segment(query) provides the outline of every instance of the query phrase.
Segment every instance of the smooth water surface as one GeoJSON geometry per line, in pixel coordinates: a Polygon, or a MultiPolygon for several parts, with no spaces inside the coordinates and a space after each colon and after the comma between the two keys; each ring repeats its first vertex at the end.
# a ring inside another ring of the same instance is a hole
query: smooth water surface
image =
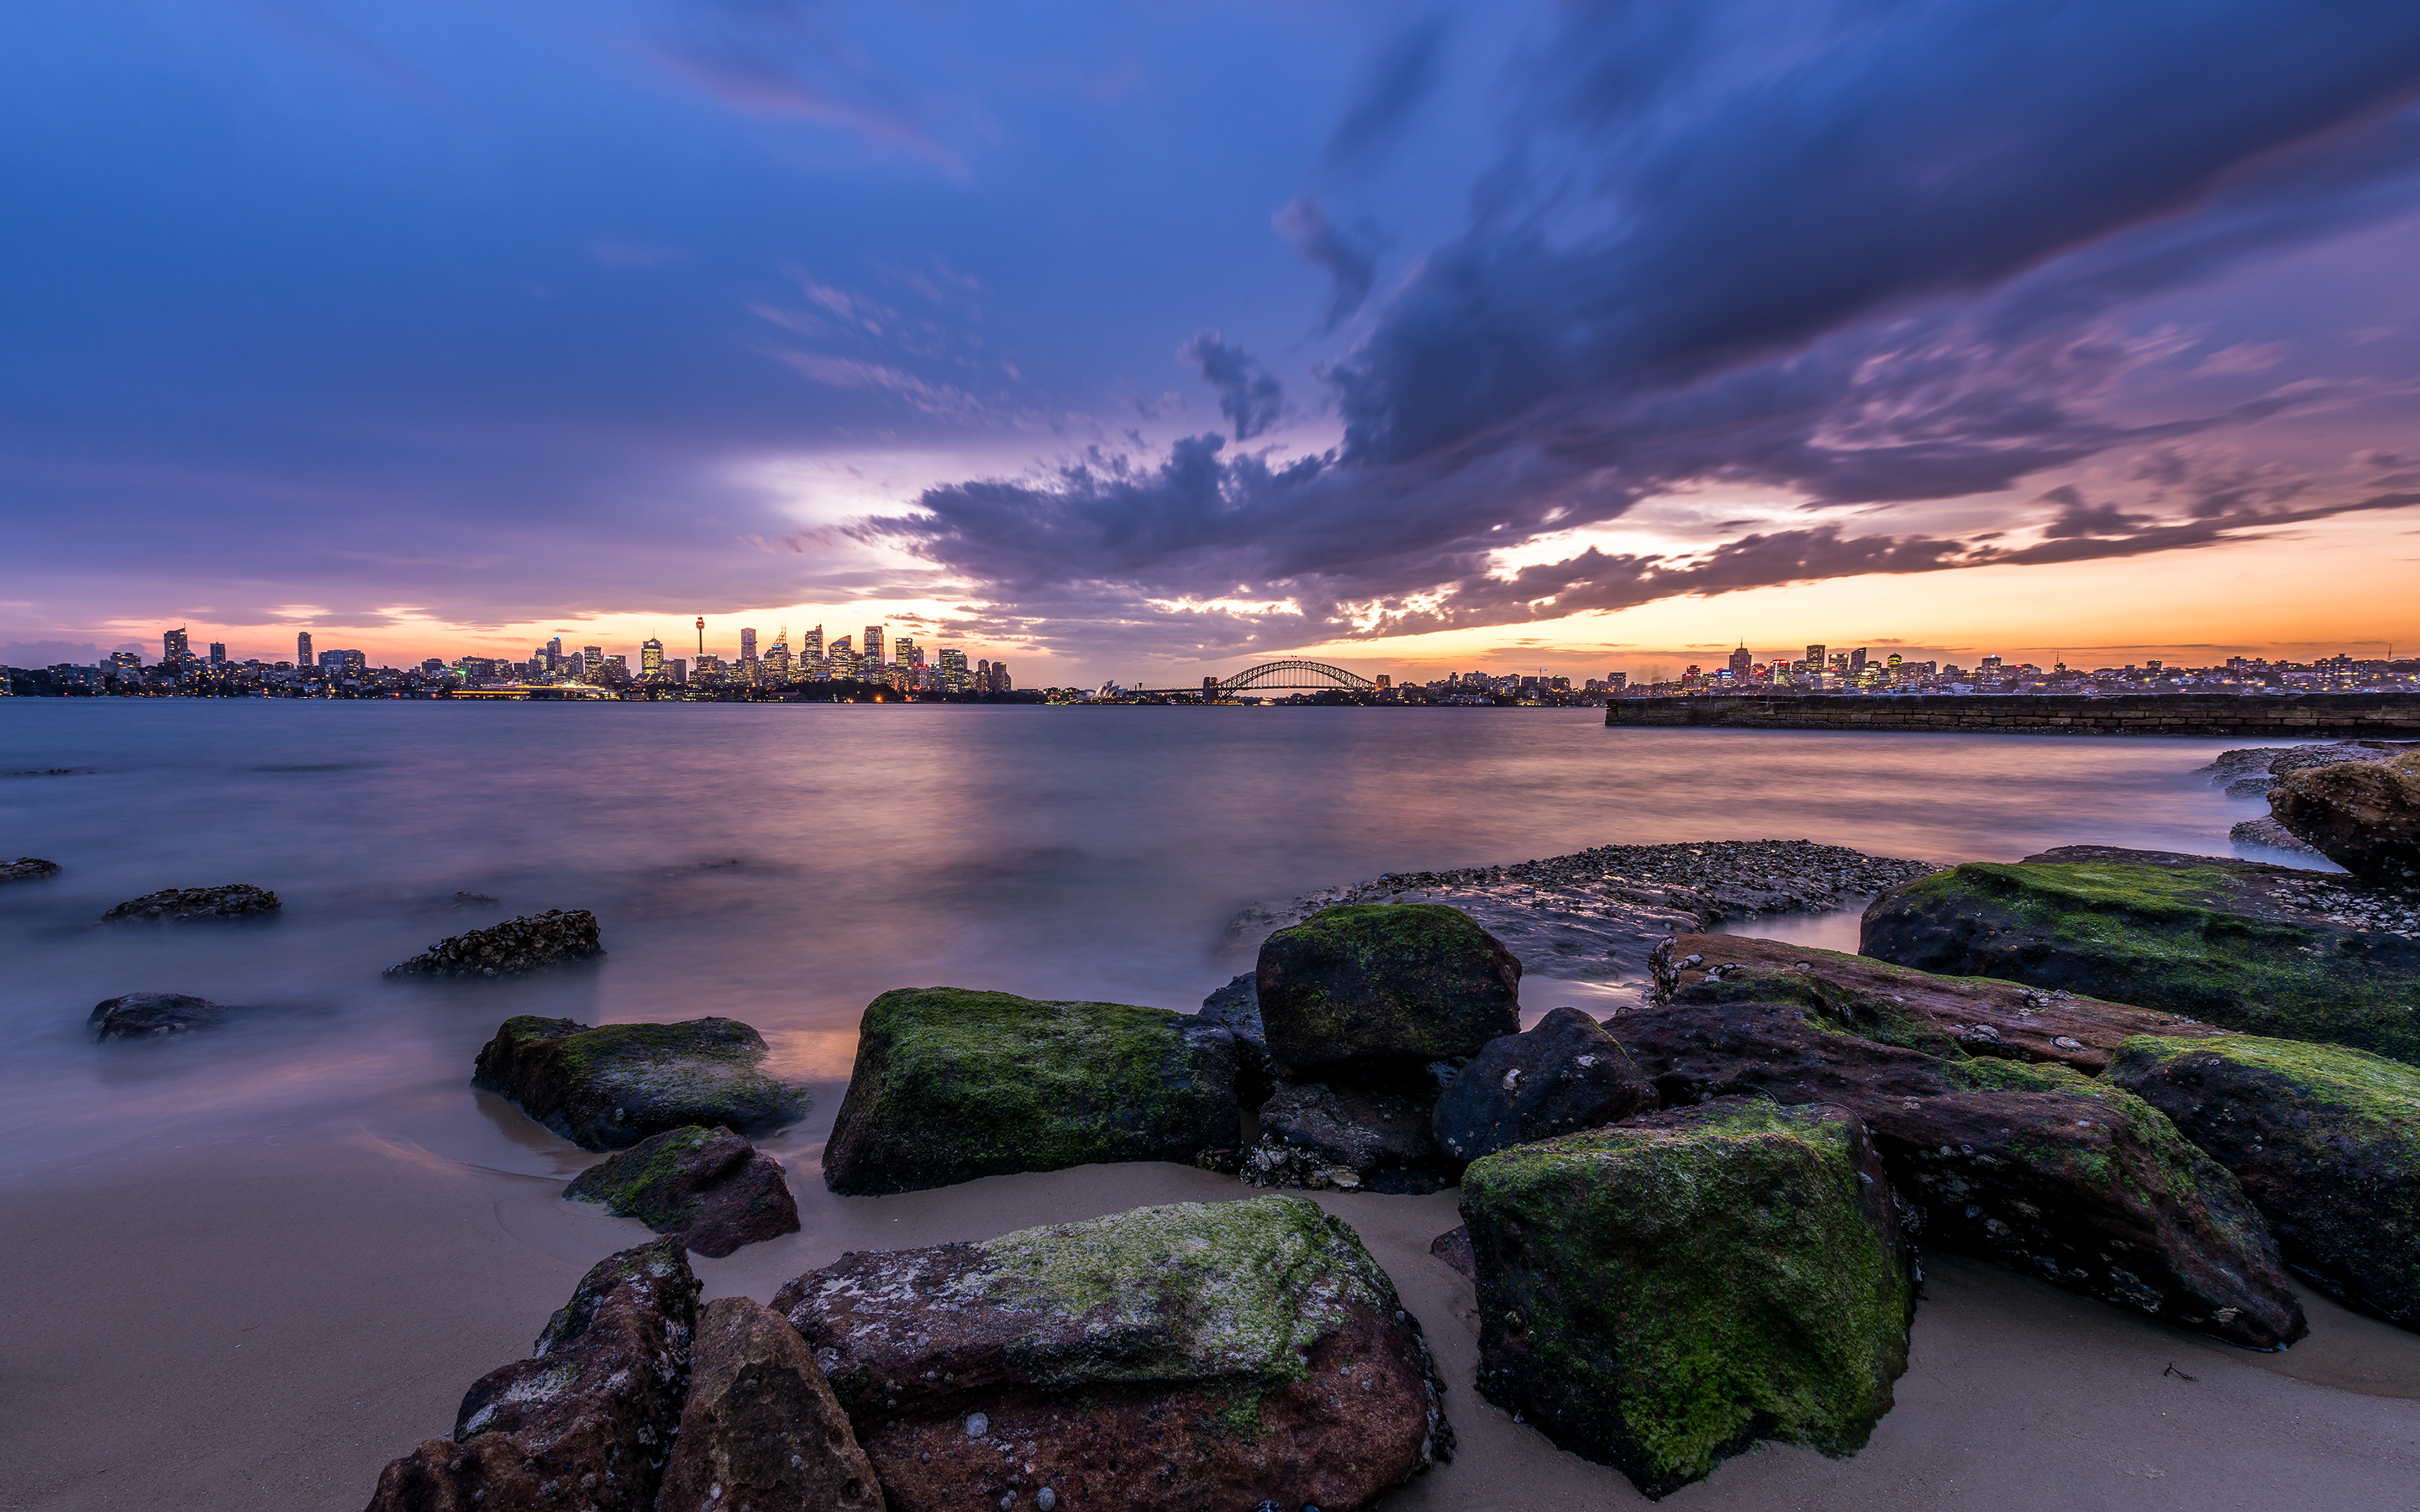
{"type": "MultiPolygon", "coordinates": [[[[66,1170],[126,1141],[270,1138],[306,1110],[338,1109],[372,1133],[506,1166],[527,1165],[557,1142],[464,1085],[473,1053],[506,1015],[535,1011],[596,1022],[729,1014],[765,1030],[784,1070],[830,1083],[845,1076],[863,1004],[892,986],[951,984],[1188,1009],[1251,958],[1225,926],[1242,905],[1397,871],[1523,860],[1609,842],[1800,837],[1949,863],[2085,841],[2226,855],[2226,826],[2259,810],[2195,774],[2226,742],[1767,732],[1608,730],[1591,710],[444,703],[17,700],[0,705],[0,771],[77,768],[75,775],[0,777],[0,854],[60,861],[59,879],[0,887],[0,1182],[66,1170]],[[549,906],[595,910],[610,954],[601,964],[502,982],[388,981],[380,969],[458,932],[549,906]],[[167,1043],[90,1044],[83,1021],[96,1000],[141,990],[187,992],[252,1010],[229,1030],[167,1043]],[[267,922],[101,925],[106,907],[155,888],[235,882],[275,889],[286,908],[267,922]],[[499,908],[457,910],[458,889],[495,895],[499,908]]],[[[1836,944],[1844,919],[1775,921],[1793,937],[1836,944]]]]}

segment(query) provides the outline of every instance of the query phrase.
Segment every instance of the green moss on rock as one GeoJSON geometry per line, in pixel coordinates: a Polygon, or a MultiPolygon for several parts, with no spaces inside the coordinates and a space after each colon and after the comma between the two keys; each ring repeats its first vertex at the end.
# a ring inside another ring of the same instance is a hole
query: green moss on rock
{"type": "Polygon", "coordinates": [[[1455,1059],[1474,1055],[1490,1040],[1519,1032],[1518,998],[1521,966],[1508,949],[1465,913],[1438,903],[1332,906],[1263,942],[1256,973],[1256,987],[1268,1054],[1281,1066],[1295,1072],[1360,1058],[1455,1059]]]}
{"type": "Polygon", "coordinates": [[[803,1088],[762,1072],[769,1049],[756,1029],[720,1016],[663,1024],[626,1024],[591,1027],[565,1019],[520,1015],[506,1020],[478,1056],[473,1084],[510,1098],[534,1119],[587,1149],[623,1149],[653,1134],[692,1124],[727,1126],[745,1131],[776,1127],[802,1116],[810,1103],[803,1088]]]}
{"type": "Polygon", "coordinates": [[[824,1155],[825,1179],[833,1191],[853,1194],[911,1191],[1013,1172],[1056,1170],[1087,1164],[1145,1160],[1188,1162],[1203,1149],[1233,1147],[1240,1137],[1235,1040],[1227,1030],[1194,1028],[1187,1017],[1156,1009],[1109,1003],[1033,1000],[996,992],[931,987],[886,992],[864,1012],[853,1074],[824,1155]]]}
{"type": "Polygon", "coordinates": [[[1891,1403],[1891,1383],[1904,1369],[1914,1288],[1877,1158],[1855,1117],[1823,1104],[1784,1108],[1755,1099],[1729,1099],[1489,1155],[1466,1172],[1461,1207],[1477,1257],[1484,1396],[1526,1416],[1563,1448],[1620,1468],[1652,1497],[1709,1474],[1717,1461],[1763,1438],[1804,1444],[1838,1458],[1856,1451],[1891,1403]]]}
{"type": "Polygon", "coordinates": [[[2296,873],[2260,864],[2149,853],[2086,854],[2078,858],[1966,864],[1919,879],[1877,900],[1865,918],[1862,949],[1867,955],[1936,973],[2000,978],[2177,1013],[2260,1036],[2350,1044],[2407,1062],[2420,1062],[2420,941],[2338,926],[2277,902],[2272,891],[2296,873]]]}

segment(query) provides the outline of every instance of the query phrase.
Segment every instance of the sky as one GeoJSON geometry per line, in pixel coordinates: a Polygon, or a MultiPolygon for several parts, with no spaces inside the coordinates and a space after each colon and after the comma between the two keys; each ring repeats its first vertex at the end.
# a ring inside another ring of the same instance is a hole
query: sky
{"type": "Polygon", "coordinates": [[[735,647],[740,626],[901,634],[1010,662],[1019,683],[1186,685],[1283,654],[1401,674],[1544,668],[1578,677],[1823,644],[2092,665],[2420,647],[2420,23],[2410,0],[1691,0],[1691,4],[814,4],[801,0],[20,0],[0,18],[0,661],[85,660],[178,625],[243,657],[290,658],[296,631],[394,663],[576,644],[735,647]]]}

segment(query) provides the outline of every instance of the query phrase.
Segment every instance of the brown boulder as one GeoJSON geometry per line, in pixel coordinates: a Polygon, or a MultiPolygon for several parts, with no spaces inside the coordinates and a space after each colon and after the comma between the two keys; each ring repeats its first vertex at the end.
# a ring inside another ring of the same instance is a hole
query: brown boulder
{"type": "Polygon", "coordinates": [[[1658,1003],[1686,992],[1692,1001],[1765,1001],[1803,1006],[1825,1021],[1869,1040],[1925,1051],[2062,1064],[2089,1076],[2106,1070],[2120,1042],[2138,1034],[2202,1038],[2227,1032],[2177,1014],[1988,978],[1939,976],[1858,955],[1849,955],[1789,943],[1727,935],[1699,934],[1675,937],[1657,948],[1651,960],[1658,1003]]]}
{"type": "Polygon", "coordinates": [[[851,1418],[894,1512],[1054,1506],[1153,1512],[1258,1506],[1358,1508],[1450,1451],[1436,1383],[1419,1327],[1351,1229],[1303,1197],[1269,1196],[1252,1200],[1146,1208],[1087,1222],[1031,1229],[979,1243],[855,1255],[785,1285],[772,1304],[804,1336],[851,1418]]]}
{"type": "Polygon", "coordinates": [[[565,1198],[600,1203],[616,1215],[637,1217],[655,1231],[681,1237],[691,1251],[709,1257],[725,1257],[744,1244],[799,1231],[797,1206],[779,1163],[727,1128],[692,1125],[658,1134],[583,1171],[563,1191],[565,1198]]]}
{"type": "Polygon", "coordinates": [[[2420,887],[2420,750],[2388,760],[2307,767],[2285,773],[2268,795],[2273,816],[2279,824],[2359,878],[2397,887],[2420,887]]]}
{"type": "Polygon", "coordinates": [[[679,1240],[667,1238],[608,1257],[591,1269],[536,1341],[532,1357],[493,1370],[473,1384],[462,1400],[452,1440],[430,1440],[383,1471],[367,1512],[651,1512],[665,1455],[680,1418],[699,1289],[679,1240]]]}
{"type": "Polygon", "coordinates": [[[820,1367],[799,1335],[776,1313],[746,1297],[709,1302],[700,1315],[686,1408],[655,1504],[657,1512],[884,1512],[880,1486],[820,1367]]]}
{"type": "Polygon", "coordinates": [[[1921,1241],[1977,1253],[2055,1284],[2163,1317],[2251,1348],[2280,1348],[2307,1332],[2268,1227],[2231,1175],[2185,1140],[2163,1116],[2133,1096],[2060,1067],[1939,1054],[1868,1040],[1792,1003],[1698,1000],[1746,984],[1730,979],[1683,989],[1669,1006],[1621,1015],[1610,1026],[1670,1106],[1734,1094],[1763,1095],[1784,1104],[1832,1103],[1857,1114],[1885,1155],[1894,1191],[1918,1209],[1909,1232],[1921,1241]]]}

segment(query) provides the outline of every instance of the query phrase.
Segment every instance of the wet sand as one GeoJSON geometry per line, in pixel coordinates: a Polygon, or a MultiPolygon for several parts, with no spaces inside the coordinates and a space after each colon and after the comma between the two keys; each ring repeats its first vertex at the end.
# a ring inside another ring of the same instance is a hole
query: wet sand
{"type": "MultiPolygon", "coordinates": [[[[592,1160],[485,1095],[428,1088],[424,1122],[325,1108],[269,1129],[196,1125],[44,1161],[0,1193],[1,1290],[13,1303],[0,1380],[0,1507],[359,1509],[386,1460],[449,1428],[462,1390],[481,1372],[520,1356],[590,1262],[647,1237],[642,1226],[559,1197],[566,1175],[592,1160]]],[[[2420,1338],[2305,1295],[2314,1335],[2280,1356],[2246,1354],[1967,1259],[1931,1257],[1908,1372],[1869,1447],[1845,1462],[1792,1448],[1760,1447],[1666,1501],[1671,1507],[1998,1509],[2420,1508],[2420,1338]]],[[[849,1249],[918,1246],[1165,1202],[1256,1196],[1231,1180],[1172,1165],[1100,1166],[887,1198],[834,1198],[813,1164],[841,1089],[823,1086],[810,1123],[770,1146],[790,1165],[803,1232],[696,1265],[709,1295],[769,1297],[781,1283],[849,1249]]],[[[1475,1396],[1473,1292],[1426,1244],[1457,1221],[1452,1192],[1424,1197],[1319,1195],[1358,1229],[1427,1329],[1448,1381],[1458,1458],[1387,1498],[1387,1509],[1600,1508],[1647,1504],[1619,1474],[1563,1453],[1475,1396]]]]}

